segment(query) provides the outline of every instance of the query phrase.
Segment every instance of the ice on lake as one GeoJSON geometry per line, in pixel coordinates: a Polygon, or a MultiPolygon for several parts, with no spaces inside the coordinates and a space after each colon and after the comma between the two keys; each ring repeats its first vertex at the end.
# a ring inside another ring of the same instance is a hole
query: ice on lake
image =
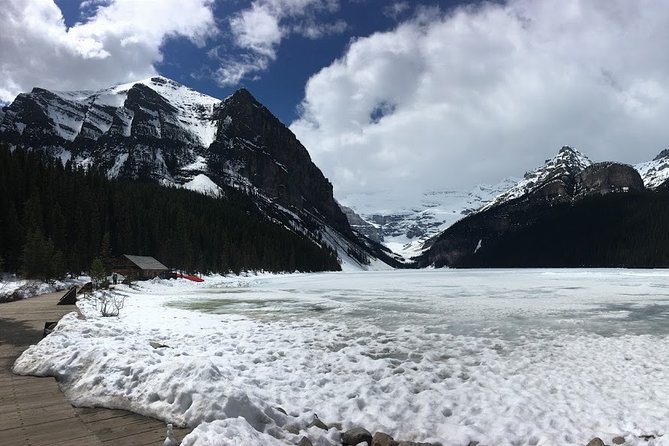
{"type": "Polygon", "coordinates": [[[397,439],[439,442],[444,445],[491,444],[584,444],[597,435],[609,443],[614,436],[624,436],[628,444],[650,444],[639,437],[652,434],[651,444],[669,444],[665,438],[669,422],[669,295],[669,270],[429,270],[212,278],[201,284],[173,281],[147,282],[136,290],[125,288],[126,304],[119,319],[99,318],[89,303],[80,304],[89,320],[65,319],[57,331],[17,360],[17,372],[58,376],[74,404],[125,408],[178,423],[198,426],[186,444],[235,444],[236,437],[260,444],[295,444],[299,438],[284,429],[293,423],[318,444],[337,444],[337,432],[305,427],[315,413],[323,420],[390,433],[397,439]],[[154,349],[149,342],[165,344],[167,348],[154,349]],[[287,417],[274,410],[275,406],[287,410],[287,417]]]}

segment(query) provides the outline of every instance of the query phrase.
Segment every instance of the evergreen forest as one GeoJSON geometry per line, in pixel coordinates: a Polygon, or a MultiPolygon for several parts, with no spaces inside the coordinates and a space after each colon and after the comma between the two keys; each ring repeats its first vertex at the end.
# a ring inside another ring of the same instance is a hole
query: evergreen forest
{"type": "Polygon", "coordinates": [[[88,270],[95,258],[129,254],[153,256],[168,267],[193,272],[221,272],[264,271],[278,272],[340,270],[334,251],[319,245],[301,234],[288,230],[289,224],[281,221],[282,215],[267,215],[268,209],[260,210],[250,197],[232,188],[224,188],[221,199],[182,189],[164,187],[154,183],[123,180],[109,180],[98,173],[75,168],[71,163],[22,149],[9,150],[6,146],[0,144],[0,270],[18,273],[26,277],[47,279],[88,270]]]}

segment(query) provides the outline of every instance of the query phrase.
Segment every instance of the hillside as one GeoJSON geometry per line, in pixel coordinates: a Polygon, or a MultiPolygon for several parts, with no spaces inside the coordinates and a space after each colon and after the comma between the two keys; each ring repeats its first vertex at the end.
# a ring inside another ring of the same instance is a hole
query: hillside
{"type": "Polygon", "coordinates": [[[128,253],[154,256],[170,267],[193,271],[226,273],[247,270],[262,270],[278,272],[340,270],[336,254],[326,243],[316,243],[301,232],[290,229],[288,216],[274,211],[272,207],[259,208],[243,193],[233,188],[222,186],[220,197],[216,198],[191,191],[147,182],[142,183],[124,180],[110,180],[94,172],[76,168],[69,162],[64,167],[60,160],[17,149],[11,152],[4,145],[0,149],[0,254],[6,271],[23,272],[29,276],[60,275],[67,271],[76,273],[89,268],[94,257],[101,254],[103,239],[107,233],[112,255],[128,253]]]}

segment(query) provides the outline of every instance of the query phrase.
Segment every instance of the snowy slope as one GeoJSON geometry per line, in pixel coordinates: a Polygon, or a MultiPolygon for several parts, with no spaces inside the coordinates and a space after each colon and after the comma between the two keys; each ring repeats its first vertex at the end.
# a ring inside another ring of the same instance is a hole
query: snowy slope
{"type": "MultiPolygon", "coordinates": [[[[49,116],[56,124],[59,132],[64,139],[74,140],[79,134],[85,121],[89,123],[105,133],[110,129],[112,122],[109,112],[109,108],[119,109],[124,106],[129,90],[137,84],[145,85],[162,96],[176,110],[174,123],[182,128],[203,146],[207,147],[214,141],[216,133],[216,123],[213,115],[215,106],[221,103],[219,99],[200,93],[169,79],[159,76],[155,76],[150,78],[134,82],[122,84],[94,92],[90,91],[52,92],[63,101],[59,106],[49,106],[49,116]]],[[[117,115],[125,117],[129,115],[126,110],[116,110],[117,115]]]]}
{"type": "Polygon", "coordinates": [[[544,165],[537,168],[525,174],[522,180],[505,192],[499,195],[481,209],[484,210],[530,193],[538,187],[546,183],[551,180],[567,175],[574,175],[592,164],[591,160],[579,151],[567,146],[563,146],[556,156],[546,161],[544,165]]]}
{"type": "Polygon", "coordinates": [[[495,185],[479,185],[469,191],[430,191],[401,197],[380,192],[374,193],[348,194],[340,200],[343,205],[351,208],[367,222],[376,228],[378,234],[382,239],[382,243],[393,251],[408,259],[421,253],[425,241],[441,232],[456,222],[485,205],[498,195],[507,190],[519,181],[514,178],[508,178],[495,185]]]}
{"type": "Polygon", "coordinates": [[[657,187],[667,180],[669,179],[669,149],[665,149],[656,157],[651,161],[640,163],[634,166],[636,170],[640,173],[646,187],[653,189],[657,187]]]}

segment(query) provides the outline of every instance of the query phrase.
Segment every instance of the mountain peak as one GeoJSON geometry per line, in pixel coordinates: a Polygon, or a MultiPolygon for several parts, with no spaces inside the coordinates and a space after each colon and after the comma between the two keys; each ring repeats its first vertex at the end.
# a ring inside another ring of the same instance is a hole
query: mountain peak
{"type": "Polygon", "coordinates": [[[229,99],[235,100],[244,103],[260,104],[259,103],[256,98],[252,95],[250,91],[245,88],[241,88],[236,90],[229,99]]]}
{"type": "Polygon", "coordinates": [[[654,161],[658,161],[660,160],[669,158],[669,148],[663,150],[652,160],[654,161]]]}
{"type": "MultiPolygon", "coordinates": [[[[565,160],[566,162],[573,163],[580,166],[582,169],[592,164],[592,161],[586,156],[582,153],[576,149],[570,146],[563,146],[558,152],[557,156],[552,161],[561,160],[565,160]]],[[[547,161],[547,165],[548,163],[551,161],[547,161]]]]}
{"type": "Polygon", "coordinates": [[[573,177],[584,169],[592,164],[591,160],[575,148],[568,146],[563,146],[553,158],[546,160],[543,165],[525,174],[523,179],[507,191],[499,195],[487,205],[482,208],[482,210],[488,209],[508,201],[528,194],[540,188],[553,180],[558,180],[563,181],[573,177]]]}

